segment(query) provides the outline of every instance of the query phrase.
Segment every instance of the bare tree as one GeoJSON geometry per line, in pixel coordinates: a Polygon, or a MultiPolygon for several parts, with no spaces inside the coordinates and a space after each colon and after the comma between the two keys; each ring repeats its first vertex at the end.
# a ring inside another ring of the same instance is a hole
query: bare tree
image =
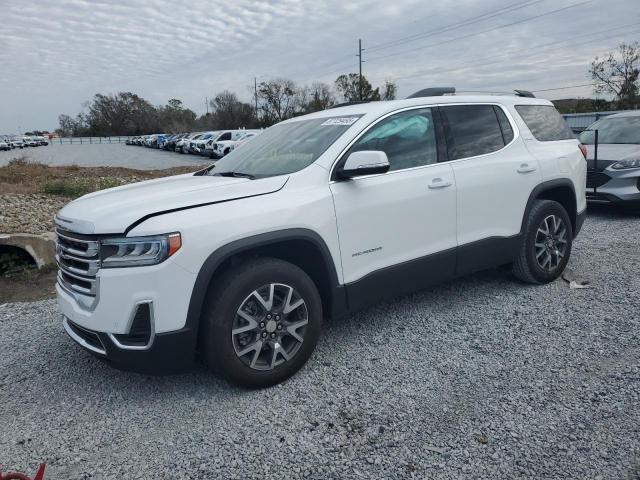
{"type": "Polygon", "coordinates": [[[394,100],[396,99],[397,91],[397,86],[394,82],[390,81],[385,81],[385,85],[383,87],[383,92],[381,96],[382,100],[394,100]]]}
{"type": "Polygon", "coordinates": [[[292,80],[279,78],[259,83],[258,88],[258,97],[261,109],[263,113],[263,120],[270,123],[278,122],[293,117],[297,112],[297,108],[300,102],[300,91],[296,85],[292,80]]]}
{"type": "Polygon", "coordinates": [[[306,87],[301,91],[300,96],[302,110],[306,113],[309,113],[324,110],[335,104],[335,96],[330,86],[321,82],[315,82],[310,87],[306,87]]]}
{"type": "Polygon", "coordinates": [[[639,77],[640,73],[640,43],[636,42],[630,44],[621,44],[616,51],[609,52],[604,58],[595,57],[589,70],[591,77],[596,83],[595,89],[596,93],[609,93],[614,95],[620,107],[631,107],[636,106],[640,103],[638,95],[640,87],[639,77]]]}

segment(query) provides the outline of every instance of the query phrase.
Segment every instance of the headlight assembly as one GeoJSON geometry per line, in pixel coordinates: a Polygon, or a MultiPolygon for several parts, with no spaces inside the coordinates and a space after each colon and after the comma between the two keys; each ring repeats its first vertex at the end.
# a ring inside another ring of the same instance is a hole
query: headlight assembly
{"type": "Polygon", "coordinates": [[[105,268],[126,267],[145,266],[159,264],[171,256],[181,248],[181,237],[179,233],[153,236],[115,238],[105,239],[100,241],[100,249],[101,267],[105,268]]]}
{"type": "Polygon", "coordinates": [[[640,158],[636,159],[633,159],[621,160],[611,165],[611,168],[614,169],[618,170],[634,168],[640,168],[640,158]]]}

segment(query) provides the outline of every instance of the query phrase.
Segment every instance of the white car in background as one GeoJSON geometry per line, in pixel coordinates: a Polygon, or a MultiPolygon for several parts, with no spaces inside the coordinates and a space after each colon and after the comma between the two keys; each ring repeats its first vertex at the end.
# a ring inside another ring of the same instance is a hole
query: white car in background
{"type": "Polygon", "coordinates": [[[182,138],[177,142],[175,147],[175,151],[181,153],[187,153],[189,148],[190,142],[194,139],[199,138],[200,135],[202,135],[202,132],[194,132],[187,135],[182,138]]]}
{"type": "Polygon", "coordinates": [[[10,140],[10,145],[12,149],[14,148],[18,148],[23,149],[25,145],[22,139],[18,138],[14,138],[10,140]]]}
{"type": "Polygon", "coordinates": [[[0,151],[12,150],[11,149],[11,147],[7,140],[1,139],[0,140],[0,151]]]}
{"type": "Polygon", "coordinates": [[[35,147],[39,145],[37,141],[33,137],[25,136],[22,139],[24,146],[35,147]]]}
{"type": "Polygon", "coordinates": [[[202,133],[199,137],[192,140],[189,145],[189,152],[199,154],[203,150],[208,141],[218,136],[220,132],[218,131],[209,131],[202,133]]]}
{"type": "Polygon", "coordinates": [[[248,141],[252,138],[256,136],[261,132],[258,131],[247,131],[235,140],[224,140],[215,142],[212,147],[212,153],[213,157],[221,158],[229,153],[242,144],[248,141]]]}

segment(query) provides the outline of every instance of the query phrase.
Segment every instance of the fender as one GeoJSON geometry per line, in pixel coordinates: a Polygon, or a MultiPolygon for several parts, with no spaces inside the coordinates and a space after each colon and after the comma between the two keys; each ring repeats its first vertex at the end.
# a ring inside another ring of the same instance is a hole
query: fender
{"type": "MultiPolygon", "coordinates": [[[[527,220],[534,201],[542,195],[546,191],[560,187],[568,187],[573,194],[574,201],[577,206],[577,197],[575,192],[575,188],[572,181],[567,178],[560,178],[543,182],[536,186],[532,191],[528,199],[523,217],[520,234],[524,235],[527,220]]],[[[574,238],[578,233],[584,220],[585,212],[567,212],[573,222],[574,238]]]]}
{"type": "Polygon", "coordinates": [[[203,264],[196,278],[189,305],[185,328],[197,333],[206,295],[208,291],[210,283],[216,272],[223,262],[233,256],[253,249],[292,240],[304,240],[313,243],[320,251],[329,274],[331,311],[327,313],[331,316],[339,316],[347,312],[345,290],[339,283],[337,274],[331,254],[326,244],[319,234],[311,230],[302,228],[294,228],[259,234],[234,241],[219,248],[209,255],[203,264]]]}

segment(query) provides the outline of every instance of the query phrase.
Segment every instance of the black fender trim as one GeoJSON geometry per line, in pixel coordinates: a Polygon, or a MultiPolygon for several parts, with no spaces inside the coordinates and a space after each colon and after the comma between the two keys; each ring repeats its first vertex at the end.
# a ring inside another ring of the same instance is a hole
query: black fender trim
{"type": "Polygon", "coordinates": [[[302,240],[310,242],[320,251],[329,274],[330,289],[328,293],[330,297],[331,311],[325,311],[325,315],[333,317],[340,317],[348,311],[345,290],[339,283],[337,274],[331,254],[326,244],[319,234],[311,230],[302,228],[293,228],[260,234],[234,241],[219,248],[209,255],[201,267],[196,279],[189,304],[185,328],[197,332],[206,296],[210,283],[216,272],[223,262],[233,256],[257,248],[292,240],[302,240]]]}
{"type": "MultiPolygon", "coordinates": [[[[549,190],[560,187],[568,187],[573,194],[575,204],[577,205],[577,197],[573,183],[568,177],[546,181],[537,185],[532,191],[527,202],[522,221],[520,234],[524,236],[526,226],[526,222],[534,202],[538,197],[546,191],[549,190]]],[[[577,234],[578,211],[573,212],[567,212],[574,223],[572,226],[574,231],[574,238],[577,234]]]]}

